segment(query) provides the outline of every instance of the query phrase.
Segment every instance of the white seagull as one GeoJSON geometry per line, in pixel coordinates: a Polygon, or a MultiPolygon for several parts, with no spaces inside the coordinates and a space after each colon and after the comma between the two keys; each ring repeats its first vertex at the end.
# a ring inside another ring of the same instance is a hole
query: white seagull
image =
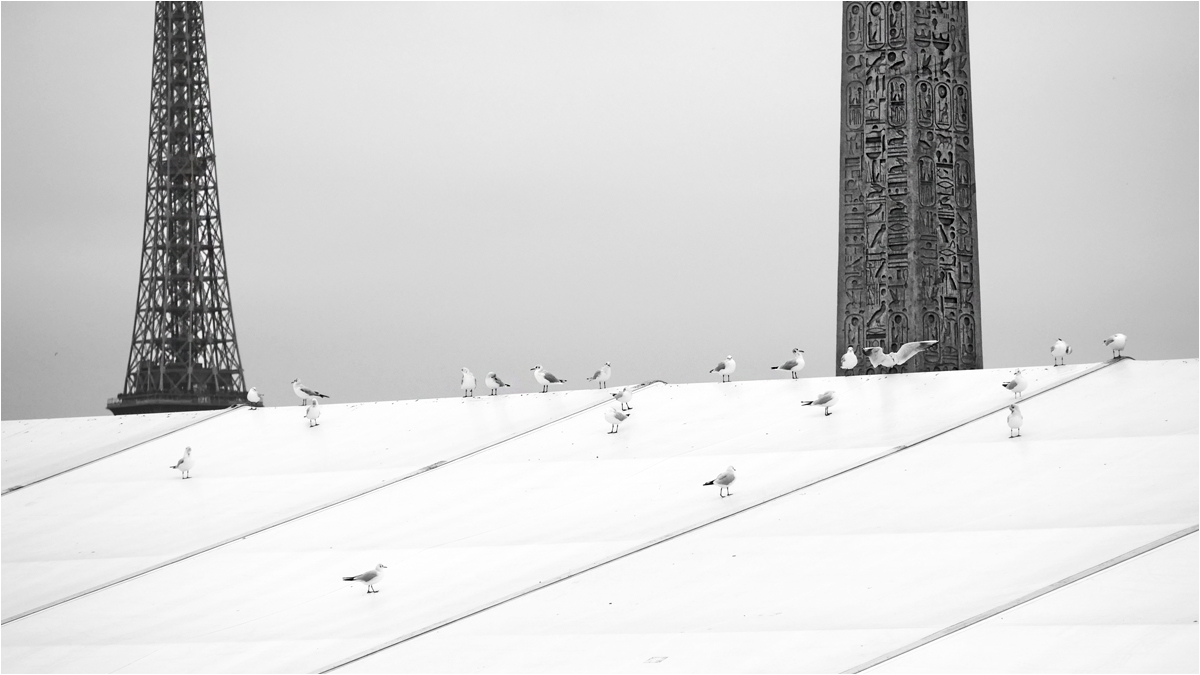
{"type": "Polygon", "coordinates": [[[629,405],[633,395],[633,390],[627,386],[611,394],[616,401],[620,402],[622,411],[631,410],[631,405],[629,405]]]}
{"type": "Polygon", "coordinates": [[[493,372],[489,372],[485,379],[485,384],[491,392],[491,395],[496,395],[498,389],[502,387],[507,387],[512,386],[505,383],[493,372]]]}
{"type": "Polygon", "coordinates": [[[619,425],[631,416],[631,413],[623,412],[614,407],[606,410],[605,415],[605,419],[610,423],[612,427],[609,433],[612,434],[618,433],[619,429],[619,425]]]}
{"type": "Polygon", "coordinates": [[[247,399],[251,404],[251,411],[263,404],[263,398],[257,391],[256,387],[252,387],[247,393],[247,399]]]}
{"type": "Polygon", "coordinates": [[[715,478],[703,484],[705,486],[716,484],[720,486],[719,497],[732,496],[729,486],[736,480],[735,470],[733,466],[729,466],[726,470],[722,472],[715,478]]]}
{"type": "Polygon", "coordinates": [[[782,369],[790,372],[793,379],[798,379],[798,374],[805,366],[803,351],[795,347],[792,351],[794,357],[779,366],[772,366],[771,369],[782,369]]]}
{"type": "Polygon", "coordinates": [[[1114,351],[1114,358],[1121,358],[1121,353],[1125,347],[1127,338],[1125,334],[1117,333],[1110,336],[1104,340],[1104,344],[1114,351]]]}
{"type": "Polygon", "coordinates": [[[314,398],[309,401],[306,411],[305,416],[308,419],[310,428],[318,425],[317,420],[320,416],[321,412],[316,399],[314,398]]]}
{"type": "Polygon", "coordinates": [[[722,382],[731,381],[728,379],[736,369],[736,363],[730,354],[726,359],[718,363],[714,368],[709,371],[711,373],[720,373],[722,377],[722,382]]]}
{"type": "Polygon", "coordinates": [[[841,368],[848,371],[854,369],[858,363],[858,359],[854,351],[854,346],[849,346],[841,358],[840,365],[841,368]]]}
{"type": "Polygon", "coordinates": [[[460,388],[464,391],[464,397],[473,396],[473,391],[476,386],[476,379],[472,372],[467,367],[461,368],[462,376],[460,384],[460,388]]]}
{"type": "Polygon", "coordinates": [[[828,409],[837,403],[836,393],[831,390],[823,393],[815,400],[807,401],[803,401],[801,405],[808,406],[824,407],[824,416],[832,415],[828,409]]]}
{"type": "Polygon", "coordinates": [[[299,378],[292,381],[293,390],[296,395],[302,399],[302,405],[306,405],[309,399],[317,397],[324,398],[328,398],[328,396],[307,387],[301,386],[299,378]]]}
{"type": "Polygon", "coordinates": [[[168,468],[180,470],[183,479],[188,479],[190,476],[190,471],[193,467],[195,462],[191,454],[192,450],[191,450],[190,446],[185,447],[185,452],[182,458],[174,465],[168,468]]]}
{"type": "Polygon", "coordinates": [[[1021,370],[1017,370],[1014,374],[1013,379],[1007,382],[1001,383],[1005,388],[1014,393],[1015,397],[1020,397],[1022,392],[1028,387],[1028,381],[1023,375],[1021,370]]]}
{"type": "Polygon", "coordinates": [[[1052,345],[1051,352],[1055,361],[1054,366],[1065,365],[1065,356],[1072,353],[1072,349],[1071,346],[1060,338],[1052,345]],[[1061,359],[1063,363],[1057,363],[1061,359]]]}
{"type": "Polygon", "coordinates": [[[611,366],[610,362],[605,362],[601,368],[595,372],[593,376],[587,378],[588,381],[598,380],[599,388],[606,388],[606,383],[611,376],[611,366]]]}
{"type": "Polygon", "coordinates": [[[1014,404],[1009,406],[1010,413],[1007,418],[1007,422],[1010,429],[1010,438],[1016,437],[1020,437],[1020,429],[1023,423],[1023,417],[1021,411],[1017,405],[1014,404]],[[1015,437],[1013,433],[1014,429],[1016,432],[1015,437]]]}
{"type": "Polygon", "coordinates": [[[549,384],[566,383],[566,380],[557,378],[553,374],[544,371],[542,365],[536,365],[530,370],[533,370],[535,379],[543,388],[541,393],[547,393],[549,384]]]}
{"type": "Polygon", "coordinates": [[[383,571],[387,567],[382,564],[378,564],[376,568],[355,576],[342,577],[344,581],[356,581],[366,585],[368,594],[373,593],[378,593],[379,591],[375,590],[374,586],[379,584],[382,580],[383,571]]]}
{"type": "Polygon", "coordinates": [[[936,344],[937,339],[904,343],[896,352],[886,353],[879,347],[865,347],[864,349],[871,363],[873,368],[893,368],[901,365],[917,354],[936,344]]]}

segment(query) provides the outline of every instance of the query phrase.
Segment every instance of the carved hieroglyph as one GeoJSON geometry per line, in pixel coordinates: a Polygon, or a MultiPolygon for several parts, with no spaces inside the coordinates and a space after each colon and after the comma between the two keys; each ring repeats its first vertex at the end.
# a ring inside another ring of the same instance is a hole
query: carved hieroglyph
{"type": "Polygon", "coordinates": [[[843,4],[843,39],[839,232],[841,252],[839,261],[837,359],[852,345],[859,356],[859,366],[849,374],[864,374],[870,364],[861,350],[866,346],[879,346],[891,352],[907,341],[936,339],[939,343],[896,371],[960,370],[982,367],[968,28],[966,2],[847,2],[843,4]]]}

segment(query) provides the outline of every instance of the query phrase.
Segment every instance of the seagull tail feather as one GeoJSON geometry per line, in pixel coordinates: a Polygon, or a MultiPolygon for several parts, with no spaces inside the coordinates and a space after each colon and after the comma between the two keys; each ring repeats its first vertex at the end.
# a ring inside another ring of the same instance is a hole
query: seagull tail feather
{"type": "Polygon", "coordinates": [[[801,405],[807,406],[811,406],[815,401],[802,401],[801,405]]]}
{"type": "Polygon", "coordinates": [[[713,480],[711,480],[703,484],[703,486],[713,485],[715,481],[715,479],[713,480]]]}
{"type": "Polygon", "coordinates": [[[343,577],[343,580],[346,581],[354,581],[355,579],[355,577],[343,577]]]}

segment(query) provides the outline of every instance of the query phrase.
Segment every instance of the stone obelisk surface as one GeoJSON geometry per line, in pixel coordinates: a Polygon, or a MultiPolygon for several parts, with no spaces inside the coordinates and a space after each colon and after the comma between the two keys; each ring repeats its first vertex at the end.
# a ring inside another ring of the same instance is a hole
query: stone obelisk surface
{"type": "Polygon", "coordinates": [[[982,368],[974,166],[967,2],[848,2],[843,4],[843,34],[839,235],[837,358],[854,346],[860,365],[845,374],[864,374],[870,365],[861,348],[875,345],[892,352],[906,342],[935,339],[939,343],[895,370],[909,372],[982,368]]]}

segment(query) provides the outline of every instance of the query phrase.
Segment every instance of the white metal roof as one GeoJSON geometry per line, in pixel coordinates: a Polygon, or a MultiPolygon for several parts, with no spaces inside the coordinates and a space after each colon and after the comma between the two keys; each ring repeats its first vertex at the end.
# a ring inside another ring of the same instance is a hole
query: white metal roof
{"type": "MultiPolygon", "coordinates": [[[[486,398],[324,406],[320,426],[309,430],[300,407],[236,411],[3,496],[3,671],[307,671],[414,672],[834,672],[857,667],[1197,523],[1197,361],[1123,362],[1029,369],[1022,438],[1008,439],[1006,370],[680,385],[651,384],[633,398],[633,416],[612,436],[602,414],[609,397],[595,389],[486,398]],[[340,579],[381,562],[389,569],[378,595],[340,579]],[[702,485],[730,464],[738,470],[730,499],[702,485]],[[168,469],[185,444],[198,454],[191,481],[168,469]],[[829,389],[840,394],[831,416],[798,404],[829,389]],[[106,582],[150,568],[122,584],[106,582]]],[[[1084,671],[1116,644],[1157,644],[1154,655],[1128,661],[1151,670],[1197,669],[1195,533],[873,666],[871,669],[1084,671]],[[971,660],[991,634],[998,645],[1026,645],[1041,658],[971,660]],[[1128,622],[1117,602],[1132,584],[1160,589],[1128,622]],[[1107,607],[1107,631],[1079,629],[1094,612],[1074,597],[1107,607]],[[1016,620],[1038,625],[1036,630],[1010,631],[1016,620]],[[1031,611],[1060,606],[1039,620],[1031,611]]]]}

